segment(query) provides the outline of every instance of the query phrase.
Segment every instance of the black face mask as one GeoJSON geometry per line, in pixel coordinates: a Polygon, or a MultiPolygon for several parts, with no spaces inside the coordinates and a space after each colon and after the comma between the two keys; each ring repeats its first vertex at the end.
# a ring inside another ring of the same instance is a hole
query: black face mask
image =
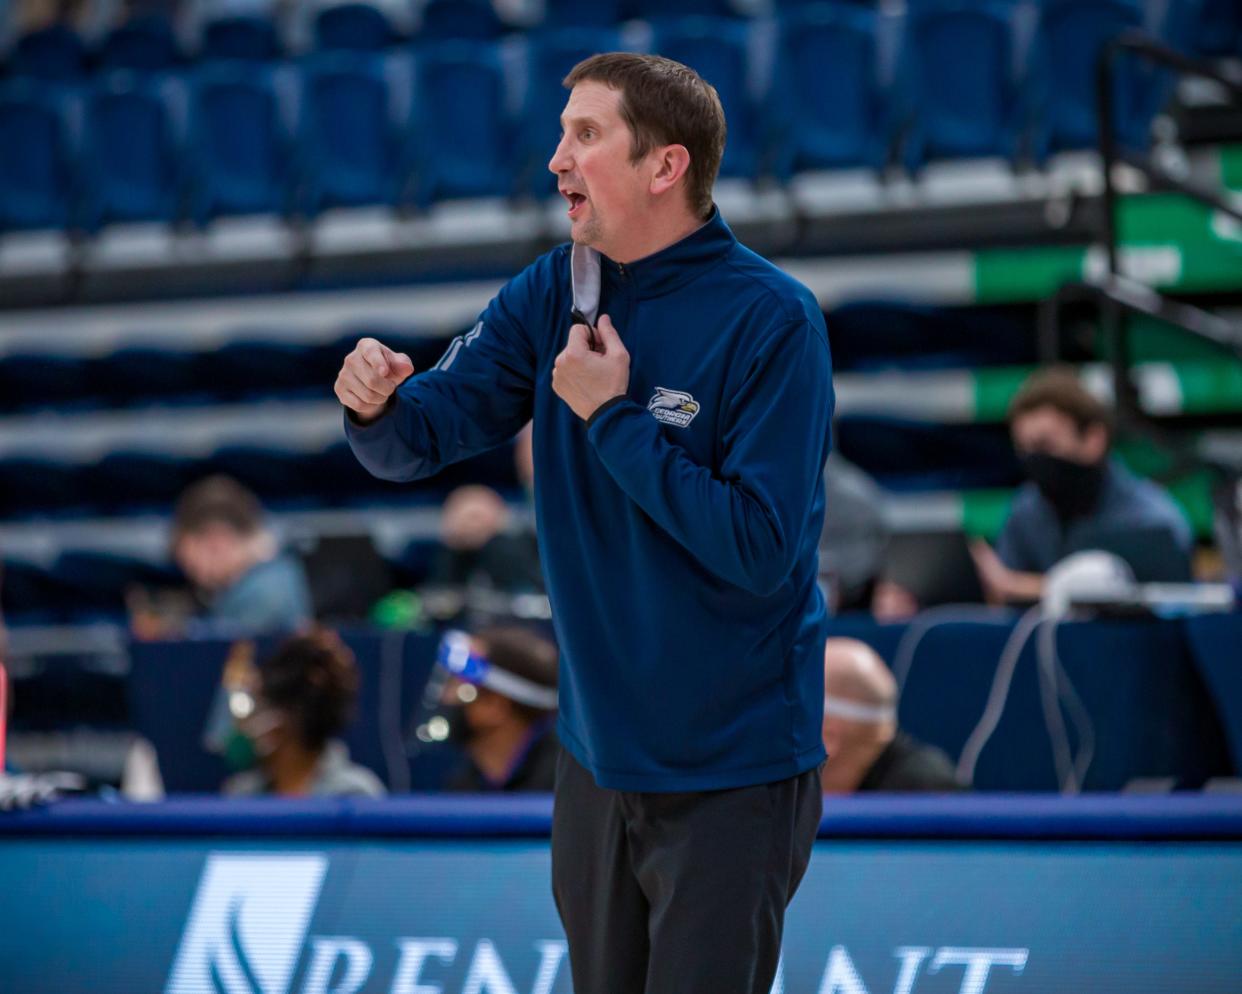
{"type": "Polygon", "coordinates": [[[1105,477],[1105,460],[1085,464],[1039,452],[1032,452],[1019,455],[1019,461],[1025,475],[1032,480],[1063,521],[1083,516],[1093,511],[1099,500],[1105,477]]]}

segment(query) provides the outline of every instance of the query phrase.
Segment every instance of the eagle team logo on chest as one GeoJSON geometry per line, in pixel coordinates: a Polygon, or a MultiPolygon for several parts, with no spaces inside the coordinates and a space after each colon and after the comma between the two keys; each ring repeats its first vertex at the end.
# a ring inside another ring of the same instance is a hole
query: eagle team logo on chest
{"type": "Polygon", "coordinates": [[[648,403],[647,408],[657,420],[663,423],[679,427],[687,427],[700,410],[700,405],[689,393],[656,386],[656,391],[648,403]]]}

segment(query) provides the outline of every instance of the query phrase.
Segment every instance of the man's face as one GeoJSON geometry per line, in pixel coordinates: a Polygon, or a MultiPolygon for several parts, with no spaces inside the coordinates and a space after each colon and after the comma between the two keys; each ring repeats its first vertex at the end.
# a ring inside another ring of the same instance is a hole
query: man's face
{"type": "Polygon", "coordinates": [[[228,586],[244,571],[246,564],[246,548],[244,540],[236,531],[224,525],[211,524],[198,531],[184,534],[179,538],[173,551],[178,565],[194,585],[206,591],[218,591],[228,586]]]}
{"type": "Polygon", "coordinates": [[[1046,406],[1033,409],[1015,419],[1011,429],[1015,449],[1021,454],[1044,454],[1086,465],[1098,462],[1107,450],[1107,434],[1103,426],[1094,425],[1081,432],[1071,417],[1054,407],[1046,406]]]}
{"type": "Polygon", "coordinates": [[[621,93],[597,82],[583,81],[574,86],[561,119],[562,137],[548,167],[558,177],[558,188],[569,203],[572,240],[593,247],[610,258],[626,260],[625,246],[641,223],[650,193],[651,169],[648,156],[636,163],[631,161],[633,136],[620,113],[621,93]]]}

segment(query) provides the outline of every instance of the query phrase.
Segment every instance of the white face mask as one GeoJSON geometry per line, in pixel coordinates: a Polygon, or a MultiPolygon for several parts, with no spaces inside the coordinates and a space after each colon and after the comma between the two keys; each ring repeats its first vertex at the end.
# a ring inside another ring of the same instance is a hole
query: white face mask
{"type": "Polygon", "coordinates": [[[879,724],[896,721],[896,708],[892,706],[866,704],[841,698],[824,695],[824,715],[862,723],[879,724]]]}

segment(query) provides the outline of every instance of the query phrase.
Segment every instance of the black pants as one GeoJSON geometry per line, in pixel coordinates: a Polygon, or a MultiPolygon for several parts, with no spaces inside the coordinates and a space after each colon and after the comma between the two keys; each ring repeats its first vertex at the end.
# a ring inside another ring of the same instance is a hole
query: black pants
{"type": "Polygon", "coordinates": [[[785,911],[805,872],[823,810],[817,769],[786,780],[743,788],[689,793],[634,793],[600,789],[589,772],[564,750],[558,763],[552,837],[552,889],[568,941],[574,994],[769,994],[778,965],[785,911]]]}

